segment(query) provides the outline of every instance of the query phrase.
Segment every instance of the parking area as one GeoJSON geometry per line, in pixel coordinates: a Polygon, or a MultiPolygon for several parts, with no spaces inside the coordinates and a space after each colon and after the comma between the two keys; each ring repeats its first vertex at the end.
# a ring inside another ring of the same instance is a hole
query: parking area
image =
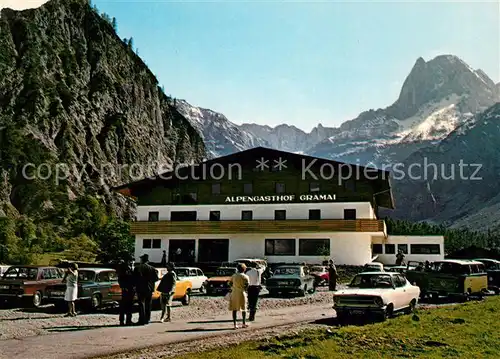
{"type": "MultiPolygon", "coordinates": [[[[58,313],[51,304],[37,309],[28,309],[18,308],[0,309],[0,340],[12,339],[38,335],[54,334],[54,333],[113,326],[118,324],[118,308],[114,305],[94,313],[83,313],[73,318],[65,318],[63,313],[58,313]]],[[[222,296],[209,296],[194,294],[189,306],[184,306],[179,302],[174,302],[172,313],[173,319],[189,319],[228,314],[229,320],[228,301],[222,296]]],[[[316,293],[302,297],[269,297],[266,290],[262,291],[258,309],[262,311],[305,305],[327,305],[332,302],[332,293],[325,288],[319,288],[316,293]]],[[[151,317],[153,322],[160,319],[160,310],[156,307],[151,317]]],[[[135,312],[133,320],[137,321],[139,315],[135,312]]]]}

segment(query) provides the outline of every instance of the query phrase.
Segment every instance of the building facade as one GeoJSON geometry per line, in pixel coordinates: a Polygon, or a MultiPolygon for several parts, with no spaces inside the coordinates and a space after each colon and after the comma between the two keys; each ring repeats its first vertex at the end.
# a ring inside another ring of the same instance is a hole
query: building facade
{"type": "Polygon", "coordinates": [[[116,188],[118,192],[137,200],[137,216],[130,229],[136,238],[135,257],[148,253],[152,262],[159,262],[165,250],[169,261],[180,263],[216,263],[251,257],[265,258],[271,263],[295,262],[318,263],[331,257],[338,264],[362,265],[373,259],[372,244],[387,239],[385,223],[377,218],[378,206],[393,208],[388,172],[259,147],[205,162],[199,165],[177,168],[156,178],[144,180],[116,188]]]}

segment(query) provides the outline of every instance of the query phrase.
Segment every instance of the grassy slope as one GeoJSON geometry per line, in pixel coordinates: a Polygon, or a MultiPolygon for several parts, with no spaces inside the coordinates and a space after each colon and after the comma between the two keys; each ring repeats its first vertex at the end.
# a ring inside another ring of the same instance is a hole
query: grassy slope
{"type": "Polygon", "coordinates": [[[326,330],[306,331],[296,336],[284,337],[258,342],[252,342],[213,351],[179,357],[183,359],[212,358],[258,359],[267,358],[308,359],[331,358],[480,358],[500,358],[500,297],[489,297],[485,302],[475,302],[429,310],[420,310],[417,314],[418,320],[414,320],[411,315],[401,316],[383,323],[379,323],[362,326],[350,326],[334,329],[329,334],[326,330]]]}

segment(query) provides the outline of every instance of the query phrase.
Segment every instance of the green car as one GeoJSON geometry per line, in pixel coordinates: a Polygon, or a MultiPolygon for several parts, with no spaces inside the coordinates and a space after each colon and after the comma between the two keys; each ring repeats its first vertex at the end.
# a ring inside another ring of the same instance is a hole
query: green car
{"type": "Polygon", "coordinates": [[[488,289],[494,291],[496,295],[500,294],[500,261],[492,259],[485,259],[481,258],[479,259],[475,259],[475,261],[483,263],[485,267],[486,271],[488,275],[488,289]]]}
{"type": "MultiPolygon", "coordinates": [[[[101,268],[83,268],[78,270],[78,290],[77,305],[78,305],[89,311],[93,311],[107,304],[118,302],[121,298],[121,289],[118,283],[118,277],[115,269],[101,268]]],[[[53,304],[58,308],[65,309],[67,305],[64,300],[66,285],[63,283],[52,285],[47,287],[46,292],[46,301],[53,304]]]]}
{"type": "Polygon", "coordinates": [[[304,297],[306,293],[314,293],[316,289],[316,283],[315,276],[311,275],[307,267],[302,265],[284,265],[276,268],[271,277],[266,281],[266,286],[270,296],[275,296],[279,294],[290,293],[296,293],[304,297]]]}

